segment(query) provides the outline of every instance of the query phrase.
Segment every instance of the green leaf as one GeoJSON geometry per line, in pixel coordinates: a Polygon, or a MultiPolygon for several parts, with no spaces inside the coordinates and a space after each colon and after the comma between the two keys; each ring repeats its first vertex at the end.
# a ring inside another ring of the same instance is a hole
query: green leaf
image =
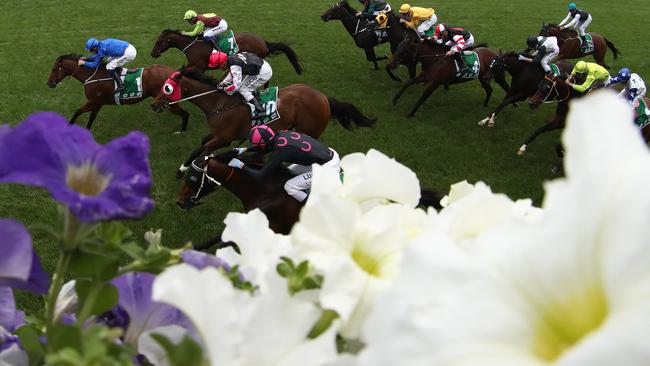
{"type": "Polygon", "coordinates": [[[298,280],[301,280],[306,277],[310,269],[310,267],[308,261],[302,261],[295,270],[294,275],[298,280]]]}
{"type": "Polygon", "coordinates": [[[124,244],[120,246],[120,250],[121,250],[129,256],[135,260],[141,260],[145,258],[146,254],[144,249],[139,245],[135,243],[131,242],[124,244]]]}
{"type": "Polygon", "coordinates": [[[281,259],[281,261],[287,264],[290,268],[292,272],[295,270],[295,266],[292,259],[288,257],[284,256],[283,256],[279,258],[281,259]]]}
{"type": "Polygon", "coordinates": [[[308,338],[312,339],[316,338],[328,329],[331,325],[334,320],[338,318],[338,314],[335,311],[326,309],[323,312],[321,316],[314,326],[313,326],[308,335],[308,338]]]}
{"type": "Polygon", "coordinates": [[[89,278],[98,281],[107,281],[112,279],[115,275],[119,266],[119,258],[117,255],[101,254],[89,253],[78,251],[73,255],[70,265],[70,269],[75,274],[77,278],[89,278]]]}
{"type": "Polygon", "coordinates": [[[201,366],[203,363],[203,356],[201,347],[189,337],[185,336],[179,344],[175,344],[163,335],[155,333],[151,334],[151,336],[155,341],[159,343],[166,352],[171,366],[201,366]]]}
{"type": "Polygon", "coordinates": [[[316,279],[319,277],[308,277],[303,281],[302,285],[302,289],[306,290],[310,290],[317,289],[321,287],[321,282],[316,279]]]}
{"type": "Polygon", "coordinates": [[[101,224],[97,231],[98,235],[104,239],[107,245],[112,246],[118,247],[122,245],[126,239],[132,236],[132,233],[127,227],[120,223],[115,221],[109,221],[101,224]]]}
{"type": "Polygon", "coordinates": [[[54,324],[48,332],[47,348],[49,353],[57,352],[66,348],[70,348],[80,352],[82,348],[81,339],[81,331],[78,327],[62,324],[54,324]]]}
{"type": "Polygon", "coordinates": [[[29,366],[41,365],[45,354],[45,346],[41,343],[39,338],[40,334],[37,330],[30,326],[23,326],[18,328],[16,332],[20,340],[21,345],[28,355],[29,361],[29,366]]]}
{"type": "Polygon", "coordinates": [[[84,280],[76,280],[75,288],[78,298],[78,315],[81,316],[86,317],[103,313],[114,307],[117,303],[119,294],[117,288],[108,283],[101,283],[84,280]],[[86,313],[81,314],[82,310],[86,313]]]}
{"type": "Polygon", "coordinates": [[[288,278],[292,274],[292,270],[290,266],[286,263],[282,262],[283,263],[278,263],[276,267],[276,270],[280,276],[284,278],[288,278]]]}

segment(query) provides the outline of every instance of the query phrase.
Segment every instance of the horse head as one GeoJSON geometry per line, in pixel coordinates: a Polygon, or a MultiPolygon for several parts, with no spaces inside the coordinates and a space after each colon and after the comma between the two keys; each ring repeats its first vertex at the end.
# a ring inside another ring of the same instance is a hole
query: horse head
{"type": "Polygon", "coordinates": [[[535,109],[544,102],[552,98],[554,94],[557,94],[556,85],[559,79],[555,78],[550,78],[546,75],[539,83],[536,93],[532,96],[529,102],[530,109],[535,109]]]}
{"type": "Polygon", "coordinates": [[[169,76],[162,85],[161,89],[154,99],[151,105],[150,105],[153,111],[160,113],[169,107],[171,102],[178,102],[182,97],[182,88],[181,83],[183,75],[181,71],[177,71],[169,75],[169,76]]]}
{"type": "Polygon", "coordinates": [[[66,55],[62,55],[56,59],[50,74],[48,78],[47,85],[51,88],[55,88],[57,84],[67,77],[73,75],[79,70],[80,66],[78,62],[80,58],[80,55],[71,54],[66,55]]]}
{"type": "Polygon", "coordinates": [[[176,47],[178,41],[181,34],[176,30],[166,29],[161,32],[158,37],[152,49],[151,54],[152,58],[159,58],[162,53],[166,52],[169,48],[176,47]]]}
{"type": "Polygon", "coordinates": [[[539,34],[541,36],[549,36],[549,24],[543,22],[539,34]]]}
{"type": "Polygon", "coordinates": [[[321,19],[325,22],[332,20],[343,20],[349,18],[354,17],[355,11],[351,7],[347,1],[348,0],[344,0],[335,4],[321,15],[321,19]]]}
{"type": "Polygon", "coordinates": [[[194,160],[186,174],[184,182],[179,192],[176,202],[179,207],[188,210],[201,204],[201,199],[213,192],[220,186],[231,178],[235,172],[235,168],[228,166],[228,162],[237,155],[234,151],[229,151],[219,155],[215,155],[201,156],[194,160]]]}

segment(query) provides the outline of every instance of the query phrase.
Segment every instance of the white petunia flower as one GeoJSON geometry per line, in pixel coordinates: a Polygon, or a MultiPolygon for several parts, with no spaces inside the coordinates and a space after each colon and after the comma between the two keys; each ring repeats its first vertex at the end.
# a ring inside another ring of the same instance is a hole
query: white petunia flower
{"type": "Polygon", "coordinates": [[[221,238],[224,242],[233,241],[240,247],[241,255],[237,254],[231,247],[219,250],[216,255],[230,264],[240,266],[240,271],[246,280],[259,286],[261,291],[265,291],[267,286],[265,279],[268,271],[274,271],[280,257],[288,254],[291,248],[288,237],[274,232],[270,229],[268,220],[261,210],[256,209],[246,213],[229,213],[224,221],[226,226],[221,238]]]}
{"type": "Polygon", "coordinates": [[[273,272],[268,272],[269,291],[255,295],[233,288],[232,283],[215,269],[209,268],[200,271],[188,265],[182,264],[170,268],[158,276],[154,285],[153,296],[154,300],[171,304],[179,308],[193,321],[201,336],[211,363],[215,366],[267,366],[324,365],[336,357],[335,325],[315,339],[307,339],[307,335],[321,315],[321,310],[311,303],[302,301],[289,295],[286,281],[273,272]]]}
{"type": "Polygon", "coordinates": [[[648,220],[650,216],[650,155],[636,128],[629,121],[632,117],[630,107],[609,92],[598,92],[572,104],[564,140],[567,149],[566,164],[567,178],[547,184],[544,206],[546,211],[539,222],[508,222],[475,238],[475,252],[470,254],[439,233],[428,231],[407,248],[400,273],[389,290],[380,297],[364,328],[367,346],[357,358],[356,365],[451,366],[609,366],[613,365],[646,366],[650,357],[647,336],[650,330],[650,247],[648,237],[648,220]]]}

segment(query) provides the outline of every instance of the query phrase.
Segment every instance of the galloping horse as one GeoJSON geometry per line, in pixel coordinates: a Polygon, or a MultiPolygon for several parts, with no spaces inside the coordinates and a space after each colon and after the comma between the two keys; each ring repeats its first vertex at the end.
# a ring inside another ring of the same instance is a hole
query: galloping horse
{"type": "MultiPolygon", "coordinates": [[[[77,109],[70,120],[70,124],[74,124],[77,118],[83,113],[90,112],[90,116],[85,128],[90,129],[99,111],[103,105],[116,105],[114,82],[103,65],[93,69],[78,65],[79,55],[68,54],[58,57],[55,62],[46,84],[51,88],[55,88],[57,84],[68,76],[72,76],[83,84],[87,102],[81,107],[77,109]]],[[[157,95],[164,82],[175,70],[165,65],[152,65],[144,68],[142,76],[142,98],[121,99],[119,104],[132,104],[137,103],[151,96],[157,95]]],[[[173,106],[169,111],[181,117],[182,122],[180,132],[187,130],[189,114],[178,106],[173,106]]]]}
{"type": "MultiPolygon", "coordinates": [[[[525,100],[529,97],[533,96],[537,90],[539,83],[544,79],[545,75],[544,71],[539,65],[519,60],[519,54],[514,52],[510,52],[496,57],[490,67],[496,77],[504,77],[506,70],[512,77],[510,88],[502,101],[497,107],[489,116],[478,122],[479,126],[483,126],[494,127],[496,115],[509,104],[514,104],[525,100]]],[[[570,73],[574,66],[569,61],[560,61],[556,63],[561,73],[570,73]]]]}
{"type": "MultiPolygon", "coordinates": [[[[387,68],[390,74],[390,67],[394,67],[401,58],[410,53],[414,55],[415,60],[422,63],[422,71],[414,78],[408,81],[393,98],[394,105],[406,89],[415,83],[426,83],[425,90],[408,116],[412,118],[417,110],[440,85],[447,85],[465,82],[473,79],[458,78],[454,57],[444,55],[449,50],[447,46],[436,44],[428,41],[418,42],[414,31],[409,30],[404,40],[391,60],[387,68]]],[[[509,87],[503,74],[494,76],[489,67],[498,53],[485,47],[479,47],[472,50],[478,54],[480,65],[478,79],[486,93],[484,107],[488,104],[492,91],[490,81],[495,76],[498,84],[508,93],[509,87]]]]}
{"type": "MultiPolygon", "coordinates": [[[[229,95],[216,88],[218,81],[199,72],[188,70],[182,70],[171,76],[165,84],[166,90],[161,90],[151,106],[154,111],[161,112],[172,103],[188,99],[204,111],[208,123],[210,134],[203,138],[200,148],[194,150],[178,172],[177,177],[181,178],[194,159],[204,153],[209,153],[229,145],[232,141],[245,138],[251,127],[251,111],[239,94],[229,95]]],[[[293,129],[316,138],[322,134],[329,120],[334,116],[346,129],[350,129],[353,123],[360,127],[369,127],[375,125],[376,119],[364,116],[354,105],[336,100],[307,85],[301,84],[293,84],[278,90],[278,111],[281,117],[268,125],[275,131],[293,129]]]]}
{"type": "MultiPolygon", "coordinates": [[[[373,62],[376,70],[378,67],[377,62],[388,58],[384,56],[378,58],[375,53],[374,47],[382,43],[375,32],[376,28],[369,25],[367,19],[356,16],[357,11],[349,5],[348,1],[344,0],[337,3],[321,15],[321,19],[325,22],[332,20],[340,20],[359,48],[364,49],[368,61],[373,62]]],[[[390,44],[391,52],[394,53],[403,38],[403,28],[397,18],[392,12],[388,14],[388,21],[385,29],[387,33],[387,40],[390,44]]],[[[411,78],[415,76],[415,63],[410,64],[404,64],[408,67],[411,78]]]]}
{"type": "MultiPolygon", "coordinates": [[[[304,203],[299,202],[288,195],[283,187],[287,180],[293,177],[288,171],[282,170],[271,173],[264,181],[258,181],[239,169],[234,168],[227,165],[231,158],[235,157],[235,153],[230,151],[220,155],[200,157],[193,161],[180,191],[176,203],[182,208],[188,210],[201,204],[200,199],[213,192],[220,186],[226,189],[236,196],[241,202],[245,213],[258,207],[265,214],[269,221],[269,226],[274,232],[287,235],[299,217],[300,211],[304,203]]],[[[193,246],[197,249],[205,249],[220,241],[221,233],[205,243],[193,246]]]]}
{"type": "MultiPolygon", "coordinates": [[[[180,50],[186,55],[188,62],[185,67],[203,72],[208,68],[208,60],[212,50],[212,46],[208,43],[202,40],[201,36],[188,36],[182,35],[180,31],[167,29],[162,31],[158,37],[151,52],[151,57],[158,58],[166,51],[171,48],[175,48],[180,50]]],[[[303,69],[295,52],[287,44],[279,42],[277,43],[267,41],[253,33],[247,32],[235,33],[235,39],[239,47],[239,50],[253,53],[262,58],[279,53],[285,53],[290,62],[293,66],[297,74],[302,74],[303,69]]]]}
{"type": "MultiPolygon", "coordinates": [[[[542,36],[553,36],[557,37],[560,50],[559,54],[555,60],[568,59],[574,59],[581,58],[587,55],[581,51],[581,44],[576,31],[572,30],[560,30],[558,26],[554,24],[543,24],[540,34],[542,36]]],[[[594,32],[590,32],[594,46],[593,57],[598,64],[606,68],[611,68],[604,61],[607,48],[611,49],[615,60],[620,52],[613,43],[606,38],[599,34],[594,32]]]]}

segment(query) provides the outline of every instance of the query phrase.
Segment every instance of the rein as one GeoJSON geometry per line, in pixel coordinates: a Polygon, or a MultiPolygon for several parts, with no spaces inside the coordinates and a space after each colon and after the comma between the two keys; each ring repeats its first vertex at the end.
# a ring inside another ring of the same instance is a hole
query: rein
{"type": "MultiPolygon", "coordinates": [[[[91,84],[97,82],[113,80],[113,78],[106,78],[91,80],[97,73],[99,68],[99,66],[97,66],[91,76],[82,81],[82,84],[85,85],[91,84]]],[[[76,73],[81,69],[81,65],[78,64],[78,61],[77,65],[73,72],[70,75],[71,77],[75,77],[76,73]]]]}
{"type": "MultiPolygon", "coordinates": [[[[194,200],[198,200],[201,192],[203,188],[207,181],[208,181],[218,186],[221,186],[229,180],[234,174],[235,168],[231,167],[229,173],[222,183],[213,178],[209,176],[208,171],[208,165],[207,162],[203,169],[199,167],[192,161],[191,168],[202,173],[201,183],[199,188],[196,193],[192,198],[194,200]]],[[[210,159],[213,155],[204,157],[206,161],[210,159]]]]}
{"type": "Polygon", "coordinates": [[[565,98],[558,100],[554,100],[548,101],[548,99],[551,95],[554,90],[556,91],[558,97],[560,97],[560,93],[558,88],[557,87],[557,80],[553,81],[555,80],[549,79],[546,75],[545,77],[546,80],[552,83],[552,85],[548,93],[544,99],[543,102],[544,104],[559,103],[566,101],[570,96],[571,93],[568,85],[564,84],[567,90],[567,95],[565,98]]]}
{"type": "Polygon", "coordinates": [[[196,35],[195,39],[184,48],[181,50],[183,53],[195,43],[197,42],[199,37],[197,36],[196,35]]]}
{"type": "MultiPolygon", "coordinates": [[[[181,102],[193,99],[209,94],[216,92],[221,91],[220,89],[217,89],[208,91],[198,94],[194,95],[184,98],[177,100],[179,101],[170,102],[167,104],[172,105],[173,105],[181,102]]],[[[179,86],[180,88],[180,84],[179,82],[179,86]]]]}

